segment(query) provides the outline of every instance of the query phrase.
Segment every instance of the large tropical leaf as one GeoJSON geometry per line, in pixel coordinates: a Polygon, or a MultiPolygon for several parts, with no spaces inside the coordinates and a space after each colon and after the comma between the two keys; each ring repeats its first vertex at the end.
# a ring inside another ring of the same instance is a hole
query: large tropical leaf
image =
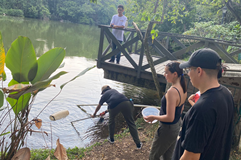
{"type": "Polygon", "coordinates": [[[15,99],[7,97],[7,100],[12,107],[13,110],[16,115],[18,115],[18,113],[24,109],[29,105],[29,101],[31,97],[31,93],[27,93],[23,95],[22,95],[17,99],[15,99]]]}
{"type": "Polygon", "coordinates": [[[96,66],[91,67],[87,68],[80,73],[69,81],[61,85],[60,88],[62,89],[65,85],[79,77],[83,75],[88,71],[94,68],[96,66]]]}
{"type": "Polygon", "coordinates": [[[58,78],[63,75],[67,73],[68,72],[62,71],[52,77],[48,79],[41,81],[39,81],[30,87],[28,88],[26,88],[26,90],[21,91],[17,93],[9,94],[8,98],[9,97],[10,98],[17,99],[22,95],[28,93],[32,93],[36,94],[37,92],[41,91],[50,86],[51,86],[50,84],[52,81],[53,80],[58,78]]]}
{"type": "Polygon", "coordinates": [[[37,63],[36,56],[33,45],[32,44],[29,38],[21,36],[19,36],[11,45],[11,46],[8,52],[7,51],[6,62],[6,67],[8,67],[11,71],[14,80],[15,80],[20,83],[23,82],[27,82],[29,81],[29,71],[32,70],[30,78],[31,77],[35,77],[35,76],[37,69],[37,63]],[[34,71],[35,69],[35,73],[34,71]]]}
{"type": "Polygon", "coordinates": [[[39,81],[42,81],[49,78],[52,73],[59,67],[63,60],[65,56],[65,50],[62,48],[55,48],[50,50],[44,54],[37,60],[38,64],[38,67],[36,76],[33,81],[30,82],[33,84],[34,84],[39,81]]]}
{"type": "Polygon", "coordinates": [[[0,76],[4,71],[4,67],[5,59],[5,55],[4,44],[3,46],[1,31],[0,34],[0,76]]]}
{"type": "MultiPolygon", "coordinates": [[[[7,96],[7,100],[11,106],[13,110],[16,115],[26,107],[28,106],[30,98],[31,98],[31,93],[27,93],[25,94],[24,94],[19,97],[17,98],[19,99],[15,99],[8,97],[7,96]]],[[[9,83],[8,86],[12,86],[16,84],[18,84],[18,82],[12,79],[9,83]]],[[[27,84],[27,82],[23,82],[23,84],[27,84]]],[[[14,94],[15,93],[12,93],[8,95],[14,94]]]]}

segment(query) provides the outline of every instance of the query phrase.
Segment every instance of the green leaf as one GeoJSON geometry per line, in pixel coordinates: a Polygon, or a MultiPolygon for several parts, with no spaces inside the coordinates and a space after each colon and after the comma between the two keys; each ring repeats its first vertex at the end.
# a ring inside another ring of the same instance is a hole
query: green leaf
{"type": "Polygon", "coordinates": [[[65,62],[61,64],[58,68],[63,68],[65,66],[65,62]]]}
{"type": "Polygon", "coordinates": [[[11,46],[8,52],[7,51],[6,62],[6,67],[8,67],[12,73],[13,79],[20,83],[23,82],[28,82],[29,80],[28,75],[31,68],[37,63],[36,56],[33,45],[32,44],[29,38],[21,36],[19,36],[11,45],[11,46]]]}
{"type": "MultiPolygon", "coordinates": [[[[13,110],[16,115],[21,111],[27,106],[28,106],[28,103],[31,97],[31,94],[30,93],[22,95],[18,100],[10,98],[9,96],[12,94],[17,93],[15,92],[11,93],[10,93],[7,98],[8,103],[10,104],[13,110]]],[[[8,83],[8,86],[11,86],[14,85],[19,83],[13,79],[8,83]]],[[[22,84],[29,84],[29,82],[22,82],[22,84]]]]}
{"type": "Polygon", "coordinates": [[[4,70],[1,76],[0,76],[3,80],[4,82],[6,79],[6,74],[4,70]]]}
{"type": "Polygon", "coordinates": [[[50,50],[41,56],[37,61],[38,65],[37,74],[33,81],[30,82],[33,84],[34,84],[39,81],[42,81],[49,78],[52,73],[59,67],[63,60],[65,56],[65,50],[62,48],[55,48],[50,50]]]}
{"type": "Polygon", "coordinates": [[[0,136],[6,135],[10,133],[10,131],[8,132],[2,133],[0,136]]]}
{"type": "MultiPolygon", "coordinates": [[[[22,95],[17,99],[12,99],[14,98],[7,97],[7,100],[12,107],[13,110],[16,115],[26,107],[29,105],[29,101],[31,97],[31,93],[27,93],[23,95],[22,95]]],[[[9,96],[11,95],[10,93],[9,96]]]]}
{"type": "Polygon", "coordinates": [[[154,34],[155,32],[155,30],[151,30],[151,34],[154,34]]]}
{"type": "Polygon", "coordinates": [[[0,90],[0,108],[3,106],[4,102],[4,95],[2,90],[0,90]]]}
{"type": "Polygon", "coordinates": [[[80,73],[75,77],[69,81],[65,83],[60,86],[61,89],[68,83],[83,75],[88,71],[94,68],[96,66],[91,67],[87,68],[80,73]]]}
{"type": "Polygon", "coordinates": [[[50,84],[52,81],[53,80],[58,78],[63,75],[67,73],[68,72],[62,71],[52,77],[48,79],[41,81],[36,82],[36,83],[26,90],[18,92],[18,93],[13,94],[9,94],[8,98],[9,97],[10,98],[17,99],[22,95],[26,93],[30,93],[37,92],[33,94],[37,94],[36,93],[43,90],[50,86],[50,84]]]}
{"type": "MultiPolygon", "coordinates": [[[[13,110],[16,115],[21,111],[27,106],[28,106],[30,98],[31,98],[31,94],[29,93],[21,95],[18,99],[9,98],[11,97],[9,96],[13,94],[17,92],[13,92],[12,94],[11,92],[7,98],[7,100],[11,106],[13,110]]],[[[13,79],[8,83],[8,86],[11,86],[17,84],[19,83],[13,79]]],[[[22,84],[29,84],[29,82],[22,82],[22,84]]]]}

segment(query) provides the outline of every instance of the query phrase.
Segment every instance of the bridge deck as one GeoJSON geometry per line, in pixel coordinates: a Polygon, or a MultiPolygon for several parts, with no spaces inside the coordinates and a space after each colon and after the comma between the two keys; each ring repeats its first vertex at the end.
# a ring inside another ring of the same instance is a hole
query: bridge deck
{"type": "MultiPolygon", "coordinates": [[[[228,71],[223,74],[223,77],[241,77],[241,64],[225,63],[224,65],[228,66],[228,71]]],[[[107,62],[110,60],[105,60],[105,63],[109,63],[109,64],[114,66],[118,65],[124,69],[134,69],[134,68],[125,56],[121,56],[121,59],[119,64],[114,64],[116,63],[107,62]]],[[[172,61],[170,60],[168,60],[156,65],[155,66],[156,73],[160,76],[164,76],[163,75],[165,69],[165,66],[170,62],[172,61]]],[[[138,54],[130,54],[130,57],[134,60],[136,64],[138,64],[140,55],[138,54]]],[[[142,63],[144,67],[144,65],[148,64],[146,57],[145,55],[142,63]]],[[[154,56],[152,57],[153,61],[154,61],[158,59],[159,58],[154,56]]],[[[144,71],[149,72],[151,73],[151,69],[149,68],[144,71]]],[[[181,63],[186,62],[183,60],[176,60],[181,63]]],[[[101,67],[105,70],[105,69],[109,70],[110,68],[101,67]]],[[[113,67],[111,70],[115,71],[115,69],[113,67]]],[[[118,71],[120,71],[119,69],[118,71]]]]}

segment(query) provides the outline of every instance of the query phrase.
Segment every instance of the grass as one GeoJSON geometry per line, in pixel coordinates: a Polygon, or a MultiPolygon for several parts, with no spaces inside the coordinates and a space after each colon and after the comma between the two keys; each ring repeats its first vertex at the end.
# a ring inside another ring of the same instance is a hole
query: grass
{"type": "MultiPolygon", "coordinates": [[[[68,159],[80,159],[84,157],[85,156],[85,152],[92,150],[93,147],[96,146],[103,144],[99,142],[98,142],[93,145],[89,147],[85,148],[80,148],[76,147],[72,148],[69,148],[65,151],[67,152],[68,159]]],[[[50,154],[50,159],[53,160],[57,160],[55,156],[54,157],[54,153],[55,149],[49,150],[51,149],[33,149],[35,150],[31,150],[31,158],[29,159],[34,160],[46,159],[50,154]]]]}

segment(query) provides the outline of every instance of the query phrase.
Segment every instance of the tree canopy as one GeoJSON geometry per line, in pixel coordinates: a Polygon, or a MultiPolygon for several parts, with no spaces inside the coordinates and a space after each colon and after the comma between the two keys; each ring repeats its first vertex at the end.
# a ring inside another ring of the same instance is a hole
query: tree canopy
{"type": "Polygon", "coordinates": [[[118,4],[125,4],[127,0],[98,0],[98,2],[95,0],[67,0],[69,1],[63,0],[0,0],[0,14],[4,13],[8,15],[17,16],[22,16],[30,18],[35,18],[42,19],[49,18],[53,20],[64,20],[76,23],[89,24],[109,24],[111,19],[112,15],[117,13],[116,9],[118,4]]]}

